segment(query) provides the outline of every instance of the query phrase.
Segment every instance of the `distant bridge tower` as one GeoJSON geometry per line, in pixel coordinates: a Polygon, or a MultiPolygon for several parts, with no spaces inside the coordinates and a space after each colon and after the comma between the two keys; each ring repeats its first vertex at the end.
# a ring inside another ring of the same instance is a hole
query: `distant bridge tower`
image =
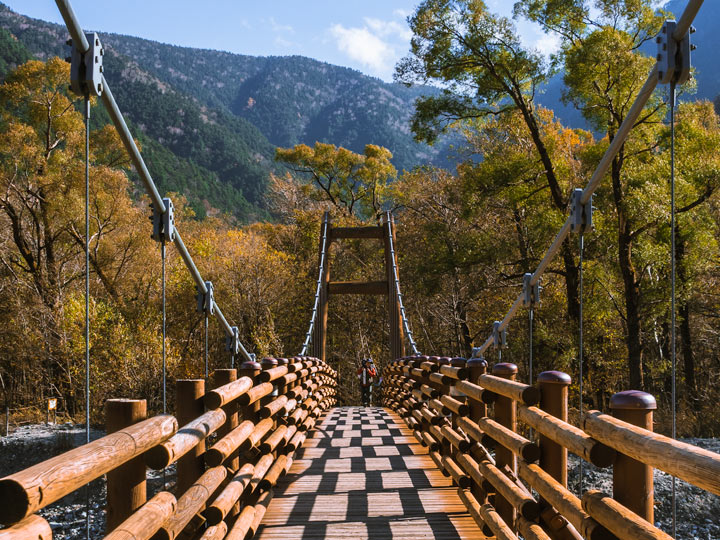
{"type": "Polygon", "coordinates": [[[313,355],[325,361],[326,355],[326,347],[328,304],[329,296],[336,294],[359,294],[386,295],[388,299],[389,325],[389,346],[392,359],[399,358],[405,355],[404,336],[398,289],[393,270],[393,262],[397,267],[397,253],[390,247],[396,245],[394,219],[389,211],[383,215],[381,226],[350,227],[332,227],[329,213],[325,212],[322,223],[319,259],[325,261],[322,276],[316,323],[313,329],[313,355]],[[334,241],[343,239],[376,239],[384,241],[385,280],[368,282],[354,281],[330,281],[329,261],[330,247],[334,241]],[[321,252],[325,245],[325,254],[321,252]],[[328,240],[323,243],[323,236],[328,240]]]}

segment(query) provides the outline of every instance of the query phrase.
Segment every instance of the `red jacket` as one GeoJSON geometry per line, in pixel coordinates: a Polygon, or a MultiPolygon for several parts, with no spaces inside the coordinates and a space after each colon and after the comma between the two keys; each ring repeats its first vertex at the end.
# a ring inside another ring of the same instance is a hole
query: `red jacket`
{"type": "Polygon", "coordinates": [[[362,367],[357,370],[357,375],[360,382],[361,386],[366,387],[370,386],[372,383],[372,378],[377,376],[377,373],[375,369],[371,367],[366,367],[364,368],[362,367]]]}

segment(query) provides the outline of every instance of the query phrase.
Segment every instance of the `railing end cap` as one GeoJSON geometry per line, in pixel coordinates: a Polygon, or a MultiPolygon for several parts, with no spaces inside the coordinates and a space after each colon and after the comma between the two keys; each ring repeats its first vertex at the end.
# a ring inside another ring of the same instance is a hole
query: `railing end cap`
{"type": "Polygon", "coordinates": [[[652,410],[657,409],[657,403],[655,399],[651,394],[637,390],[627,390],[615,394],[611,397],[609,405],[611,409],[618,410],[652,410]]]}

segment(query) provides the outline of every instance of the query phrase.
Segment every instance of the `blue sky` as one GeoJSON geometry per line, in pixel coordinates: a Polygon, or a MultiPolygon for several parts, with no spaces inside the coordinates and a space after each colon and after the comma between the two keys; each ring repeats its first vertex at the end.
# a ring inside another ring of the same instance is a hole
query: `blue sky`
{"type": "MultiPolygon", "coordinates": [[[[350,67],[387,81],[391,81],[394,64],[408,52],[411,34],[405,20],[417,4],[418,0],[205,0],[201,2],[194,0],[72,0],[73,7],[84,29],[126,34],[178,45],[215,49],[250,55],[302,55],[335,64],[350,67]]],[[[53,0],[1,0],[14,10],[28,16],[61,23],[61,18],[53,0]]],[[[530,24],[521,22],[520,31],[524,41],[544,52],[554,50],[555,41],[530,24]]],[[[487,4],[494,11],[510,16],[513,2],[509,0],[488,0],[487,4]]]]}

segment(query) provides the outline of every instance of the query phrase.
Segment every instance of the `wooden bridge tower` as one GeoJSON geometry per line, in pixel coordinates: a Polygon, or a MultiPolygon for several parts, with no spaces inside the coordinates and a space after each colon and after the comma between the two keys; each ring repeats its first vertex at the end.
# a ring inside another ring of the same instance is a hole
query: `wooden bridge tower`
{"type": "Polygon", "coordinates": [[[313,329],[313,355],[325,361],[326,355],[326,346],[328,303],[330,295],[353,294],[386,295],[388,299],[389,327],[389,343],[391,360],[405,356],[404,334],[396,276],[397,262],[397,254],[393,248],[396,244],[394,220],[390,211],[383,214],[381,226],[347,227],[332,227],[329,212],[325,212],[321,228],[319,262],[322,268],[320,295],[316,323],[313,329]],[[376,239],[384,242],[385,280],[365,282],[357,281],[330,281],[329,260],[331,242],[344,239],[376,239]]]}

